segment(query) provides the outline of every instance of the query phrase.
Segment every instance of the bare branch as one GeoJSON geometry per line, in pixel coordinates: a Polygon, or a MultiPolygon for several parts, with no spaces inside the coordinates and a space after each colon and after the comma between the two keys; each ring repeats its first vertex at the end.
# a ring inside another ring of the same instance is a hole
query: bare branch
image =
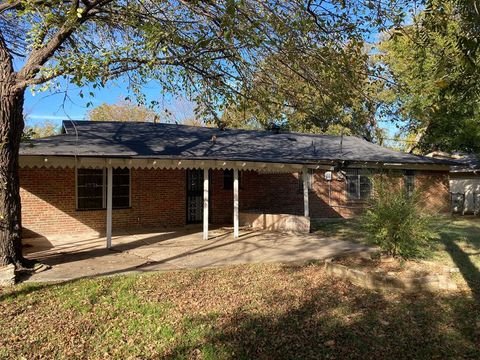
{"type": "Polygon", "coordinates": [[[0,4],[0,13],[1,13],[10,9],[11,9],[15,8],[21,4],[21,1],[5,1],[0,4]]]}

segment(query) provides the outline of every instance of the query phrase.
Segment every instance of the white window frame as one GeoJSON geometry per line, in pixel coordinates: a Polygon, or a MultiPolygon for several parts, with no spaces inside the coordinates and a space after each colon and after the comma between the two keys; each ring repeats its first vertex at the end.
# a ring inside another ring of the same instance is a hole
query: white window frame
{"type": "Polygon", "coordinates": [[[361,187],[362,182],[361,181],[361,177],[369,177],[372,175],[368,169],[356,168],[351,168],[346,170],[345,177],[345,189],[347,200],[352,201],[365,201],[371,196],[372,190],[372,184],[370,180],[370,193],[367,198],[362,198],[361,195],[362,194],[361,187]],[[353,197],[348,188],[349,182],[349,178],[355,178],[356,176],[357,189],[355,197],[353,197]],[[348,175],[348,171],[356,171],[356,174],[348,175]]]}

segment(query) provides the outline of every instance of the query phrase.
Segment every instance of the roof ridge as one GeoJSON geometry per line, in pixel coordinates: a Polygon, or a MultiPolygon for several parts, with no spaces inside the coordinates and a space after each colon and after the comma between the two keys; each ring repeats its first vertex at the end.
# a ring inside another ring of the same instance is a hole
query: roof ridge
{"type": "Polygon", "coordinates": [[[304,133],[297,131],[287,131],[278,133],[274,131],[262,129],[225,128],[222,129],[217,127],[199,126],[183,124],[160,122],[132,121],[98,120],[100,121],[94,120],[83,119],[79,120],[63,120],[62,123],[74,121],[76,125],[81,125],[81,123],[87,124],[127,124],[131,125],[135,124],[178,127],[183,127],[193,129],[200,129],[205,130],[225,132],[229,131],[233,132],[256,133],[279,135],[294,135],[317,138],[326,138],[339,139],[343,136],[343,138],[350,138],[362,140],[370,143],[362,137],[358,135],[339,135],[328,134],[308,133],[304,133]]]}

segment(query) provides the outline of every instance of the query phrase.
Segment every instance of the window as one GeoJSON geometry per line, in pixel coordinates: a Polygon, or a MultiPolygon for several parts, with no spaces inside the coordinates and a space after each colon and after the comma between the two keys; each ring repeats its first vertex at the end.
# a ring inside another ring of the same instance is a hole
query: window
{"type": "Polygon", "coordinates": [[[412,195],[415,189],[415,177],[414,170],[405,170],[403,175],[404,179],[404,185],[406,193],[410,196],[411,195],[412,195]]]}
{"type": "Polygon", "coordinates": [[[353,200],[364,200],[369,198],[371,193],[372,187],[370,176],[371,176],[371,171],[364,169],[347,169],[346,174],[346,181],[347,193],[348,199],[353,200]]]}
{"type": "MultiPolygon", "coordinates": [[[[308,169],[307,176],[307,184],[308,190],[312,190],[314,178],[314,169],[308,169]]],[[[299,183],[299,187],[298,188],[299,192],[303,192],[303,172],[300,172],[298,176],[299,183]]]]}
{"type": "Polygon", "coordinates": [[[114,168],[112,172],[113,172],[113,177],[112,184],[113,182],[112,193],[112,208],[126,208],[130,207],[130,169],[126,168],[114,168]]]}
{"type": "MultiPolygon", "coordinates": [[[[230,169],[228,169],[223,171],[223,189],[226,190],[233,190],[234,171],[230,169]]],[[[239,188],[243,187],[242,186],[242,172],[238,171],[239,188]]]]}
{"type": "Polygon", "coordinates": [[[106,207],[105,199],[106,199],[105,193],[106,183],[105,169],[77,169],[77,208],[82,210],[91,209],[102,209],[106,207]]]}
{"type": "MultiPolygon", "coordinates": [[[[106,209],[107,185],[107,169],[77,169],[77,210],[93,210],[106,209]]],[[[130,170],[127,169],[113,168],[112,208],[116,209],[121,208],[128,208],[130,205],[130,170]]]]}

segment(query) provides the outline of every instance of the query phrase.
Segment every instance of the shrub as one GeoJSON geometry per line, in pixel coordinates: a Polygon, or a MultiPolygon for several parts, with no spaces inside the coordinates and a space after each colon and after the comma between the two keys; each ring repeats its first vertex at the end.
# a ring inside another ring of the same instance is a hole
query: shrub
{"type": "Polygon", "coordinates": [[[406,258],[416,258],[425,256],[431,241],[436,235],[432,228],[432,216],[425,213],[422,209],[419,190],[409,194],[404,189],[402,181],[397,177],[381,175],[372,179],[373,188],[372,195],[368,202],[368,207],[361,219],[362,227],[367,233],[366,239],[372,244],[379,246],[382,251],[390,256],[406,258]]]}

